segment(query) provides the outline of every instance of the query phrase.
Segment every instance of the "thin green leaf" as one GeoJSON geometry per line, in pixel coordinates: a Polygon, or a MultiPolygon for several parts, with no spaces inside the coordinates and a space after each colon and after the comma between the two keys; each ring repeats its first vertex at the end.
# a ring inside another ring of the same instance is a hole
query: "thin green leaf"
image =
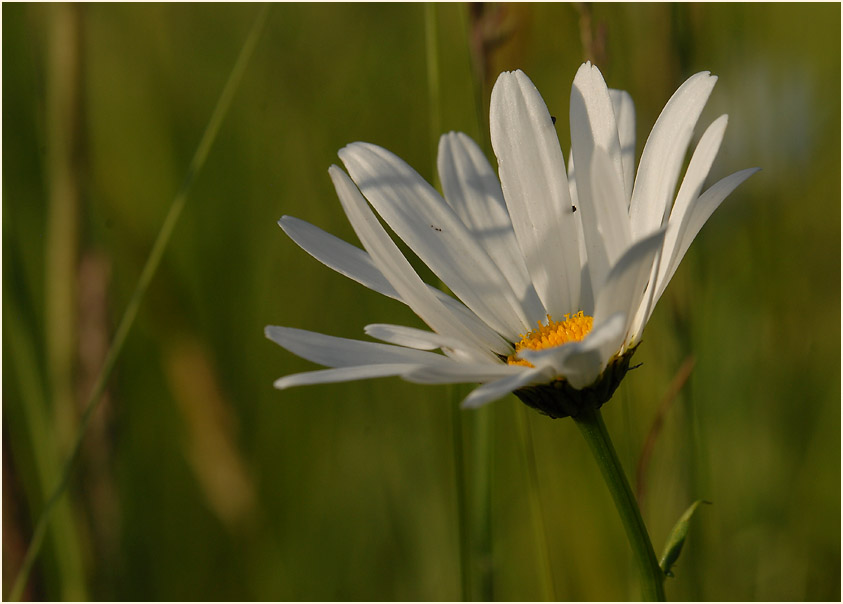
{"type": "Polygon", "coordinates": [[[710,504],[711,502],[701,500],[697,500],[685,511],[675,525],[667,542],[660,561],[660,566],[666,576],[673,576],[671,569],[678,558],[680,554],[688,533],[691,518],[695,512],[698,506],[702,503],[710,504]]]}

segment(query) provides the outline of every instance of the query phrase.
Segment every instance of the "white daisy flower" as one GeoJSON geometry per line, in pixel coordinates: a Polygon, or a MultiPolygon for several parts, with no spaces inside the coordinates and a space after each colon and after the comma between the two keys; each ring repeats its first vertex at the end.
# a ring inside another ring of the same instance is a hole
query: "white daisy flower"
{"type": "Polygon", "coordinates": [[[696,147],[675,198],[676,186],[695,125],[717,79],[706,71],[690,77],[667,103],[648,138],[634,177],[635,126],[633,101],[626,92],[608,89],[599,70],[588,62],[580,67],[573,84],[570,107],[571,153],[568,170],[549,111],[534,84],[522,71],[501,73],[491,94],[491,142],[498,161],[498,176],[480,149],[466,134],[451,132],[440,139],[438,165],[444,198],[403,160],[379,146],[356,142],[338,152],[346,171],[332,165],[329,171],[343,208],[365,251],[296,218],[285,216],[278,222],[287,235],[317,260],[359,283],[408,305],[431,330],[377,323],[364,328],[367,335],[384,343],[350,340],[287,327],[267,326],[265,335],[289,351],[329,369],[285,376],[275,381],[275,388],[397,375],[417,383],[481,383],[462,404],[477,407],[513,392],[528,404],[554,417],[576,415],[582,404],[598,407],[608,400],[622,378],[655,305],[695,236],[713,211],[755,168],[733,174],[701,191],[722,140],[728,116],[719,117],[707,129],[696,147]],[[374,213],[433,271],[453,296],[423,282],[374,213]]]}

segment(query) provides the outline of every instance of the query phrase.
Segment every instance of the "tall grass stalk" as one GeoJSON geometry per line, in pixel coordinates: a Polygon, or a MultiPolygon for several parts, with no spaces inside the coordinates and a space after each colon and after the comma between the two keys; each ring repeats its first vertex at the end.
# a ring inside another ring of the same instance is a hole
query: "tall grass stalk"
{"type": "Polygon", "coordinates": [[[457,517],[459,541],[461,601],[470,601],[470,570],[471,566],[470,545],[468,527],[469,520],[468,507],[466,499],[466,491],[463,419],[463,413],[459,405],[459,388],[455,385],[448,385],[448,402],[451,412],[451,422],[453,461],[455,472],[455,488],[457,504],[457,517]]]}
{"type": "MultiPolygon", "coordinates": [[[[458,538],[460,569],[460,591],[462,600],[467,601],[470,597],[471,545],[469,533],[469,516],[467,500],[465,457],[465,448],[462,411],[459,406],[460,396],[460,389],[456,384],[447,385],[447,401],[450,411],[449,415],[452,438],[452,449],[457,510],[458,538]]],[[[440,132],[440,99],[437,22],[436,4],[428,1],[424,6],[425,48],[428,102],[431,169],[431,178],[435,185],[438,173],[437,166],[438,143],[440,132]]]]}
{"type": "Polygon", "coordinates": [[[82,171],[82,98],[82,7],[72,4],[57,4],[50,12],[50,38],[47,75],[47,138],[46,169],[49,191],[46,219],[45,260],[45,337],[47,366],[56,436],[61,454],[66,454],[75,431],[76,417],[73,372],[76,338],[76,289],[80,196],[80,175],[82,171]]]}
{"type": "MultiPolygon", "coordinates": [[[[32,392],[28,402],[35,407],[24,410],[33,449],[41,449],[41,462],[36,473],[40,492],[39,507],[57,478],[59,461],[69,450],[76,427],[77,408],[74,387],[74,366],[76,355],[77,262],[79,242],[80,175],[83,171],[82,50],[82,8],[78,5],[58,4],[49,11],[49,52],[47,56],[46,105],[46,158],[45,173],[48,179],[48,198],[46,218],[44,289],[45,346],[48,388],[33,399],[32,392]]],[[[67,501],[55,520],[52,541],[59,579],[58,592],[62,598],[74,600],[86,598],[81,544],[71,505],[67,501]]]]}
{"type": "Polygon", "coordinates": [[[430,120],[429,124],[431,140],[432,174],[434,182],[437,178],[437,165],[438,143],[441,132],[440,85],[440,78],[438,54],[437,16],[435,3],[427,2],[424,9],[426,63],[428,91],[428,103],[430,120]]]}
{"type": "MultiPolygon", "coordinates": [[[[14,354],[9,355],[13,374],[16,376],[20,392],[19,406],[22,411],[23,432],[32,450],[32,461],[38,491],[30,496],[34,510],[44,500],[49,488],[59,479],[60,459],[57,448],[53,445],[55,441],[52,418],[47,407],[47,398],[42,379],[37,370],[38,362],[32,339],[25,331],[20,320],[5,321],[3,335],[14,354]]],[[[55,519],[50,534],[50,543],[55,557],[59,579],[59,596],[68,601],[85,599],[86,593],[81,565],[79,540],[70,503],[66,498],[56,504],[54,512],[55,519]]],[[[23,317],[11,295],[3,300],[3,317],[23,317]]]]}
{"type": "Polygon", "coordinates": [[[33,531],[33,535],[10,594],[10,599],[19,600],[22,593],[44,538],[51,517],[67,486],[91,417],[97,408],[109,378],[133,324],[147,289],[156,272],[186,202],[188,194],[196,177],[202,169],[261,33],[267,17],[269,5],[263,5],[251,28],[190,163],[184,179],[171,205],[141,273],[137,284],[119,324],[103,365],[84,408],[70,453],[62,469],[59,480],[46,503],[33,531]]]}
{"type": "Polygon", "coordinates": [[[493,466],[493,446],[492,435],[495,410],[499,407],[492,405],[487,405],[467,413],[471,435],[471,470],[470,527],[472,547],[471,587],[470,592],[472,601],[491,601],[493,597],[493,574],[494,566],[492,542],[491,481],[493,466]]]}
{"type": "MultiPolygon", "coordinates": [[[[460,529],[461,590],[463,600],[492,600],[491,477],[491,448],[492,410],[487,408],[466,413],[459,408],[460,389],[452,386],[449,390],[449,399],[453,409],[452,421],[454,458],[460,529]],[[468,425],[470,450],[467,457],[464,424],[468,425]],[[471,480],[466,480],[466,457],[470,458],[471,480]]],[[[424,15],[432,166],[432,180],[437,183],[437,165],[438,143],[441,134],[440,73],[438,43],[437,11],[435,3],[426,3],[424,15]]]]}
{"type": "Polygon", "coordinates": [[[541,501],[537,463],[531,429],[528,414],[533,412],[525,405],[519,403],[515,410],[520,442],[524,454],[529,484],[527,489],[535,544],[537,549],[538,567],[543,596],[546,601],[557,601],[545,520],[544,510],[541,501]]]}

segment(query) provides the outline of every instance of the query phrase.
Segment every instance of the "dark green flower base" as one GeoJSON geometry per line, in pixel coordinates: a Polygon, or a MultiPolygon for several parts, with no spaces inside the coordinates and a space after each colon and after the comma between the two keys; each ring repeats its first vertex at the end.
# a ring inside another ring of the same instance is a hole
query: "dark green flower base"
{"type": "Polygon", "coordinates": [[[547,384],[525,387],[515,391],[514,394],[527,405],[552,418],[576,417],[585,409],[598,409],[611,398],[623,378],[629,369],[630,361],[635,351],[636,346],[611,362],[594,384],[580,390],[574,389],[565,379],[559,379],[547,384]]]}

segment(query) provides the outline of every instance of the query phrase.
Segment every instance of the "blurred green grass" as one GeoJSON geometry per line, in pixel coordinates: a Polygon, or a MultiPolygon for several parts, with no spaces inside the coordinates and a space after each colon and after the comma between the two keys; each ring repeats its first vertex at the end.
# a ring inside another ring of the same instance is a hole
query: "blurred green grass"
{"type": "MultiPolygon", "coordinates": [[[[51,599],[187,600],[450,600],[460,598],[458,532],[448,390],[411,385],[396,379],[275,391],[273,379],[313,367],[263,339],[265,324],[282,324],[355,338],[369,322],[419,323],[408,310],[333,273],[299,250],[274,223],[283,213],[298,216],[354,243],[326,172],[340,147],[359,139],[386,146],[433,180],[425,58],[424,9],[421,5],[283,4],[275,7],[124,351],[71,483],[69,508],[52,525],[66,538],[46,541],[28,597],[51,599]]],[[[653,317],[633,371],[603,414],[630,475],[657,407],[679,366],[691,355],[697,361],[690,381],[669,412],[650,465],[644,515],[658,551],[677,516],[697,497],[715,502],[700,510],[667,592],[672,600],[840,600],[840,6],[831,4],[594,5],[592,22],[606,48],[598,63],[611,86],[630,90],[638,111],[638,150],[666,100],[685,77],[704,69],[721,76],[702,121],[729,112],[731,122],[711,179],[757,164],[763,170],[732,195],[701,232],[653,317]]],[[[78,400],[96,368],[97,342],[110,336],[258,8],[238,5],[91,5],[77,5],[81,49],[79,209],[75,264],[95,269],[65,276],[81,302],[66,314],[75,336],[73,387],[78,400]]],[[[9,587],[45,496],[37,458],[62,459],[63,409],[55,409],[48,357],[47,274],[50,179],[50,48],[57,5],[3,4],[3,580],[9,587]],[[45,417],[36,431],[32,413],[45,417]]],[[[559,599],[624,599],[634,594],[624,533],[594,464],[572,423],[529,414],[556,593],[559,599]]],[[[540,599],[539,548],[530,526],[527,471],[515,422],[520,403],[511,398],[494,404],[493,517],[495,599],[540,599]]],[[[569,5],[504,5],[499,29],[508,35],[490,56],[488,84],[503,69],[523,68],[534,81],[555,115],[566,116],[572,78],[583,57],[578,10],[569,5]]],[[[483,139],[472,94],[467,8],[438,5],[441,127],[483,139]]],[[[568,125],[562,117],[556,125],[567,153],[568,125]]]]}

